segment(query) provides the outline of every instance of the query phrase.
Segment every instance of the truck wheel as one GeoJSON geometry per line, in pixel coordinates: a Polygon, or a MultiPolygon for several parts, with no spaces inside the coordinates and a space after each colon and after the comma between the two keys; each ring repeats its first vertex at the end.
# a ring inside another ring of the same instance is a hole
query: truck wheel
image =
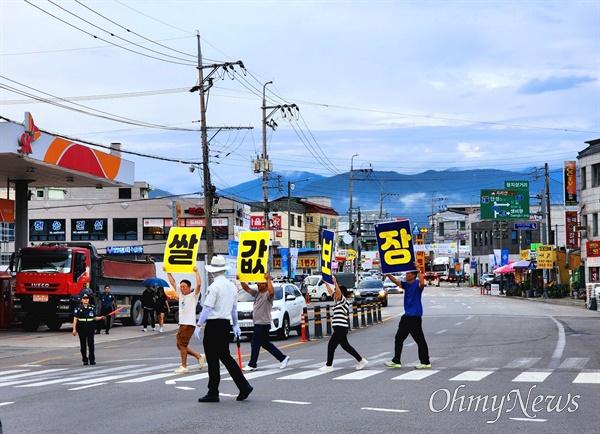
{"type": "Polygon", "coordinates": [[[22,321],[22,326],[25,331],[30,332],[36,332],[41,322],[37,319],[28,317],[22,321]]]}
{"type": "Polygon", "coordinates": [[[60,330],[61,327],[63,323],[60,319],[53,319],[45,321],[45,322],[47,326],[51,331],[55,332],[59,330],[60,330]]]}
{"type": "Polygon", "coordinates": [[[327,297],[328,298],[326,293],[323,293],[319,299],[321,301],[327,301],[327,297]]]}
{"type": "Polygon", "coordinates": [[[130,314],[131,324],[135,326],[139,326],[142,324],[143,316],[143,311],[142,304],[140,300],[134,300],[132,304],[130,314]]]}
{"type": "Polygon", "coordinates": [[[177,325],[179,322],[179,311],[177,311],[176,313],[175,311],[174,317],[173,315],[174,321],[177,325]]]}
{"type": "Polygon", "coordinates": [[[277,334],[278,338],[285,340],[289,339],[290,329],[290,323],[289,318],[286,313],[283,319],[282,326],[278,331],[277,334]]]}

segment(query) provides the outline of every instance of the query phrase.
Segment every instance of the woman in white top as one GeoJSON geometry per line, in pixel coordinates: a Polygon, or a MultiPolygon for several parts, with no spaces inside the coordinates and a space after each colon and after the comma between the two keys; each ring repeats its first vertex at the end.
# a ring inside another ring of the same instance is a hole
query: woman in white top
{"type": "Polygon", "coordinates": [[[320,368],[320,371],[327,372],[333,371],[333,362],[335,350],[339,344],[343,349],[355,358],[358,362],[356,369],[361,371],[369,362],[360,356],[356,350],[348,343],[347,335],[349,330],[348,317],[349,310],[347,298],[348,293],[347,288],[343,285],[339,286],[335,277],[332,278],[335,286],[335,292],[327,282],[325,282],[326,288],[330,296],[333,296],[335,303],[333,310],[333,316],[332,320],[333,332],[328,344],[327,361],[326,365],[320,368]]]}

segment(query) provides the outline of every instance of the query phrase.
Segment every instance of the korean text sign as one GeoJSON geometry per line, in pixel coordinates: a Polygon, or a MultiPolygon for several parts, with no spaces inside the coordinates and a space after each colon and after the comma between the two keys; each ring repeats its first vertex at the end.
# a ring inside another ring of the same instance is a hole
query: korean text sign
{"type": "Polygon", "coordinates": [[[415,257],[411,233],[410,221],[406,219],[377,224],[375,226],[375,230],[379,252],[381,271],[385,274],[414,270],[415,257]]]}
{"type": "Polygon", "coordinates": [[[202,227],[172,227],[169,232],[169,236],[165,247],[164,260],[164,265],[167,272],[172,272],[191,273],[196,265],[196,260],[199,243],[202,231],[202,227]]]}
{"type": "Polygon", "coordinates": [[[240,281],[249,282],[265,282],[264,275],[268,270],[268,247],[270,232],[266,231],[245,231],[240,234],[240,239],[238,247],[237,272],[240,281]]]}
{"type": "Polygon", "coordinates": [[[323,281],[333,285],[332,272],[332,261],[334,257],[335,239],[335,234],[333,231],[324,229],[322,236],[321,259],[321,270],[323,281]]]}

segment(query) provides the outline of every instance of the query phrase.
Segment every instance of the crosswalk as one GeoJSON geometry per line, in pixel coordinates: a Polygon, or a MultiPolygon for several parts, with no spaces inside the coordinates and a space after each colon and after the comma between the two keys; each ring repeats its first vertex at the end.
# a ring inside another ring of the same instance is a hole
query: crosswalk
{"type": "MultiPolygon", "coordinates": [[[[555,369],[536,368],[541,362],[541,358],[517,358],[503,363],[491,357],[474,357],[455,363],[451,363],[443,358],[432,358],[433,369],[417,370],[411,369],[420,362],[416,361],[403,365],[403,369],[383,368],[383,362],[390,359],[391,353],[371,354],[367,367],[359,372],[355,370],[356,361],[351,358],[335,358],[333,372],[323,372],[318,369],[324,365],[323,360],[309,359],[292,359],[285,369],[278,369],[279,363],[267,364],[254,371],[245,374],[249,381],[269,376],[281,381],[303,381],[317,378],[324,381],[361,381],[380,376],[396,381],[419,381],[429,378],[436,378],[441,381],[464,382],[477,382],[489,380],[500,373],[509,375],[513,383],[542,383],[558,374],[567,375],[572,384],[600,384],[600,370],[584,369],[590,358],[567,358],[555,369]]],[[[176,374],[172,371],[178,367],[179,363],[168,363],[154,364],[150,361],[111,367],[99,367],[57,368],[44,369],[38,366],[24,366],[13,369],[0,371],[0,389],[10,387],[27,389],[49,387],[64,387],[72,391],[109,384],[135,384],[151,382],[162,382],[168,386],[185,387],[196,381],[208,378],[207,369],[196,371],[190,368],[190,373],[184,375],[176,374]]],[[[222,368],[222,379],[226,381],[231,380],[226,371],[222,368]]]]}

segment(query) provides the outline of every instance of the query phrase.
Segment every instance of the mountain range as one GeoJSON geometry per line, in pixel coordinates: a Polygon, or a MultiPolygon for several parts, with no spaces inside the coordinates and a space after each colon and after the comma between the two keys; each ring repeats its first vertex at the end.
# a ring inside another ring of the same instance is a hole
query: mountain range
{"type": "MultiPolygon", "coordinates": [[[[410,175],[389,171],[374,171],[354,170],[352,183],[354,220],[359,207],[364,219],[379,217],[380,210],[384,219],[406,218],[422,227],[428,226],[428,215],[456,205],[479,204],[480,189],[504,189],[504,181],[530,181],[530,205],[539,204],[539,199],[533,197],[540,194],[544,186],[544,173],[533,168],[525,171],[512,171],[493,169],[481,169],[463,170],[449,169],[442,171],[430,170],[410,175]]],[[[309,172],[296,171],[294,172],[274,172],[269,175],[269,201],[288,196],[288,181],[290,185],[290,196],[300,198],[323,196],[331,198],[331,204],[343,220],[348,219],[350,190],[350,177],[348,172],[328,177],[309,172]]],[[[263,201],[262,179],[258,178],[226,189],[218,190],[218,195],[234,198],[242,202],[259,202],[263,201]]],[[[563,203],[563,180],[562,169],[554,169],[549,172],[551,203],[563,203]]],[[[158,189],[151,192],[151,197],[170,196],[169,192],[158,189]]]]}

